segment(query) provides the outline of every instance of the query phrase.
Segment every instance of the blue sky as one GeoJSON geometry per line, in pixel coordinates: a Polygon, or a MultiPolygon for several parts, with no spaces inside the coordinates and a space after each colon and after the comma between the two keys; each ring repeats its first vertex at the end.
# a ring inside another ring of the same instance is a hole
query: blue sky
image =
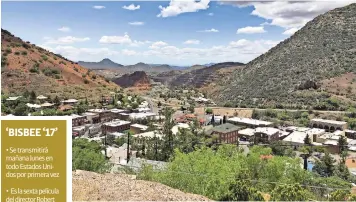
{"type": "Polygon", "coordinates": [[[236,2],[230,4],[215,1],[203,0],[199,2],[192,0],[185,0],[185,2],[170,1],[148,2],[10,2],[2,2],[2,28],[25,40],[62,55],[72,60],[97,61],[107,58],[124,65],[142,62],[159,64],[188,65],[227,61],[248,62],[266,51],[288,37],[316,16],[331,9],[349,4],[355,1],[325,2],[269,2],[265,3],[255,2],[246,3],[236,2]]]}

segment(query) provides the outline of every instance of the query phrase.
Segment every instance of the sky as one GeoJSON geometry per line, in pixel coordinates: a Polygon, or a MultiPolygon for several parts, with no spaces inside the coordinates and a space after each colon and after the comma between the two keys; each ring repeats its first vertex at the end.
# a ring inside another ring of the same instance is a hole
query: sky
{"type": "Polygon", "coordinates": [[[105,58],[124,65],[134,64],[141,62],[152,64],[166,64],[183,66],[233,61],[247,63],[289,37],[315,17],[332,9],[350,4],[356,0],[322,1],[298,1],[294,2],[278,1],[251,1],[237,1],[231,2],[200,0],[186,0],[180,1],[172,0],[170,1],[149,1],[73,2],[67,1],[57,2],[43,1],[33,2],[3,1],[1,7],[2,15],[1,27],[7,30],[24,40],[29,41],[48,50],[62,55],[73,61],[79,61],[98,62],[105,58]]]}

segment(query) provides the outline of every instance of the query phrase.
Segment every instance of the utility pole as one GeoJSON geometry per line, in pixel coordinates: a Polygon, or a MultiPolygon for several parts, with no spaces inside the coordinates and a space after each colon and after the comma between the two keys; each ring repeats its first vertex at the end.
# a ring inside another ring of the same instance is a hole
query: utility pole
{"type": "Polygon", "coordinates": [[[106,130],[104,130],[104,134],[105,136],[104,140],[105,154],[105,158],[107,158],[107,134],[106,130]]]}
{"type": "Polygon", "coordinates": [[[129,147],[130,143],[130,134],[128,131],[127,135],[128,133],[127,138],[127,164],[128,164],[130,157],[130,151],[129,147]]]}

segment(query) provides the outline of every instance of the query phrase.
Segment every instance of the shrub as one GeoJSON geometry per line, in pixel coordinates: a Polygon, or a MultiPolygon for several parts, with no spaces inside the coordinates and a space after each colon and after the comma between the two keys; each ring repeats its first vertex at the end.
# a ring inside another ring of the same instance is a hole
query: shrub
{"type": "Polygon", "coordinates": [[[57,60],[57,57],[54,56],[53,59],[56,60],[57,60]]]}
{"type": "Polygon", "coordinates": [[[63,64],[65,65],[67,64],[63,61],[60,61],[59,64],[63,64]]]}
{"type": "Polygon", "coordinates": [[[20,52],[16,51],[15,54],[16,55],[20,55],[20,52]]]}
{"type": "Polygon", "coordinates": [[[82,78],[85,78],[86,76],[86,74],[82,74],[82,78]]]}
{"type": "Polygon", "coordinates": [[[47,59],[49,58],[45,55],[41,55],[42,59],[45,61],[49,60],[47,59]]]}
{"type": "Polygon", "coordinates": [[[36,65],[32,65],[34,66],[30,69],[28,70],[32,73],[39,73],[39,65],[38,64],[34,64],[36,65]]]}
{"type": "Polygon", "coordinates": [[[84,79],[84,83],[87,84],[89,84],[89,81],[86,79],[84,79]]]}
{"type": "Polygon", "coordinates": [[[96,75],[92,75],[92,79],[95,80],[97,78],[96,75]]]}
{"type": "Polygon", "coordinates": [[[7,48],[6,51],[7,55],[8,54],[12,53],[12,49],[11,48],[7,48]]]}
{"type": "Polygon", "coordinates": [[[47,76],[55,76],[61,73],[56,69],[46,68],[42,70],[43,74],[47,76]]]}
{"type": "Polygon", "coordinates": [[[27,51],[22,51],[21,54],[23,55],[27,55],[27,51]]]}
{"type": "Polygon", "coordinates": [[[77,72],[78,72],[80,71],[76,68],[73,69],[77,72]]]}

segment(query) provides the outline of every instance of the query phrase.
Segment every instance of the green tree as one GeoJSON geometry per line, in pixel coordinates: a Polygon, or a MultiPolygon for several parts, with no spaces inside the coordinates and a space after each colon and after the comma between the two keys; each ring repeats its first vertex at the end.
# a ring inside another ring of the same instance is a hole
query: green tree
{"type": "Polygon", "coordinates": [[[310,145],[311,143],[311,141],[308,133],[304,139],[304,144],[306,145],[310,145]]]}
{"type": "Polygon", "coordinates": [[[261,193],[255,188],[251,186],[253,185],[249,182],[251,181],[237,179],[235,182],[230,185],[229,190],[226,195],[221,198],[220,201],[264,201],[264,199],[261,193]]]}
{"type": "Polygon", "coordinates": [[[53,100],[53,104],[54,102],[55,106],[59,106],[61,102],[60,101],[59,96],[58,98],[57,94],[53,100]]]}
{"type": "Polygon", "coordinates": [[[342,190],[337,190],[333,192],[330,195],[330,196],[329,200],[332,201],[345,201],[349,198],[350,194],[350,191],[342,190]]]}
{"type": "Polygon", "coordinates": [[[347,138],[344,136],[340,136],[340,138],[338,140],[339,154],[340,154],[346,150],[347,150],[347,146],[348,146],[347,142],[347,138]]]}
{"type": "Polygon", "coordinates": [[[333,175],[334,171],[334,165],[335,161],[330,155],[327,151],[324,156],[318,161],[317,160],[313,168],[313,172],[315,172],[319,174],[321,176],[325,177],[329,177],[333,175]]]}
{"type": "Polygon", "coordinates": [[[79,169],[80,170],[84,170],[98,172],[105,172],[109,170],[110,166],[107,159],[105,157],[100,151],[104,148],[94,141],[89,142],[89,141],[85,139],[80,138],[73,140],[72,163],[72,169],[75,170],[79,169]]]}
{"type": "Polygon", "coordinates": [[[19,103],[14,110],[14,115],[17,116],[27,116],[28,112],[28,107],[23,103],[19,103]]]}
{"type": "Polygon", "coordinates": [[[131,105],[132,109],[137,109],[139,105],[137,102],[133,102],[131,105]]]}
{"type": "Polygon", "coordinates": [[[272,191],[271,196],[271,201],[304,201],[308,200],[311,195],[308,191],[298,184],[291,184],[287,185],[279,185],[272,191]]]}
{"type": "Polygon", "coordinates": [[[212,114],[213,112],[214,111],[210,108],[206,108],[206,111],[204,111],[208,114],[212,114]]]}
{"type": "Polygon", "coordinates": [[[34,91],[31,91],[30,96],[30,101],[32,101],[32,102],[36,100],[37,99],[36,94],[34,91]]]}
{"type": "Polygon", "coordinates": [[[171,156],[173,155],[174,149],[173,145],[175,136],[173,134],[172,129],[174,125],[174,122],[172,118],[173,112],[174,111],[170,108],[167,108],[167,106],[164,110],[164,114],[163,112],[165,118],[163,126],[163,131],[162,131],[164,136],[163,137],[164,144],[162,149],[163,159],[164,161],[168,161],[171,156]]]}

